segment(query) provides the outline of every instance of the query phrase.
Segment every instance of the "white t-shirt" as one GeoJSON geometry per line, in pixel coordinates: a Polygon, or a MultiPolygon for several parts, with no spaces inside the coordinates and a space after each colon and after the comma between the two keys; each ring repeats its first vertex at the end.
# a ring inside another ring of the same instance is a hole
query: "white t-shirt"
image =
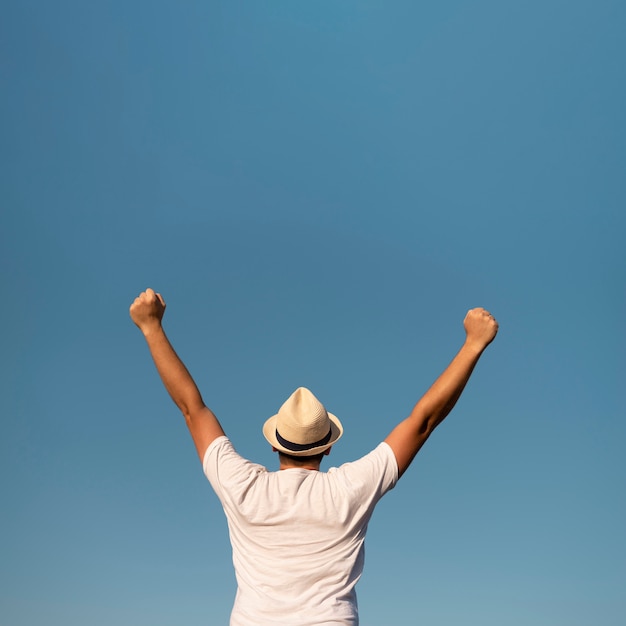
{"type": "Polygon", "coordinates": [[[272,472],[237,455],[228,437],[219,437],[210,444],[203,459],[204,471],[221,502],[227,517],[238,589],[231,617],[230,626],[357,626],[358,620],[355,586],[362,573],[364,562],[364,541],[368,523],[377,501],[396,484],[398,477],[397,463],[390,447],[384,442],[361,459],[324,472],[295,468],[272,472]]]}

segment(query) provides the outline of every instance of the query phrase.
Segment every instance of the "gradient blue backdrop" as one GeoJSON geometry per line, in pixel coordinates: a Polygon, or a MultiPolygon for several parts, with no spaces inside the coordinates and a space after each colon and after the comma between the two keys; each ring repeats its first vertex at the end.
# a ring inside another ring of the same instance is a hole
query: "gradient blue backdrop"
{"type": "Polygon", "coordinates": [[[484,305],[500,320],[500,331],[456,409],[375,514],[368,537],[366,572],[358,588],[363,626],[622,626],[626,610],[625,304],[626,4],[605,0],[392,2],[341,0],[250,2],[101,2],[4,0],[0,25],[2,351],[0,409],[0,623],[4,626],[217,626],[227,623],[235,588],[225,521],[201,469],[181,418],[161,387],[143,341],[126,312],[137,293],[151,285],[167,298],[166,330],[241,453],[274,468],[276,460],[261,436],[260,425],[298,385],[307,385],[342,419],[347,433],[327,461],[336,465],[368,451],[404,416],[461,345],[465,310],[484,305]]]}

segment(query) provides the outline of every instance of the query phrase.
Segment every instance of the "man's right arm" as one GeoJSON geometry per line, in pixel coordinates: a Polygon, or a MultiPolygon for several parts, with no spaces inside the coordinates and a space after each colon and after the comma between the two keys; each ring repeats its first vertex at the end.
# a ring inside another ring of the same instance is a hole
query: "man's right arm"
{"type": "Polygon", "coordinates": [[[184,416],[201,462],[210,442],[224,434],[222,427],[214,414],[204,403],[200,393],[192,377],[170,343],[162,327],[162,318],[165,311],[165,303],[162,297],[151,289],[147,289],[136,298],[130,308],[130,316],[143,333],[158,372],[167,391],[184,416]]]}
{"type": "Polygon", "coordinates": [[[409,417],[398,424],[384,441],[392,448],[396,459],[400,476],[404,473],[421,447],[436,428],[451,411],[464,389],[483,351],[496,336],[498,329],[497,321],[485,309],[477,308],[469,311],[464,321],[466,339],[462,347],[449,365],[414,407],[409,417]]]}

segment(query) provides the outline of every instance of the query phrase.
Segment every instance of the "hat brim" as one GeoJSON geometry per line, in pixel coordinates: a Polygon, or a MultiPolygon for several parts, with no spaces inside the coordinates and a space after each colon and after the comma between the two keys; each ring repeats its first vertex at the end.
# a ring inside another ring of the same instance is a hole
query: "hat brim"
{"type": "Polygon", "coordinates": [[[331,435],[330,439],[326,444],[305,450],[297,451],[290,450],[281,445],[276,438],[276,426],[278,415],[271,416],[263,425],[263,435],[273,448],[279,451],[292,456],[311,456],[322,453],[333,445],[343,435],[343,427],[340,421],[335,415],[328,413],[331,426],[331,435]]]}

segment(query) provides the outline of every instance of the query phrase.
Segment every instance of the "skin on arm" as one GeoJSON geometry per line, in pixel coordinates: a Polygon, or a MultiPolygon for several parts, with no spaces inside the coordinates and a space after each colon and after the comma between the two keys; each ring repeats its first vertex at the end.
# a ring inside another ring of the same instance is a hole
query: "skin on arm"
{"type": "Polygon", "coordinates": [[[392,449],[397,460],[400,476],[404,473],[419,450],[437,426],[445,419],[456,403],[464,389],[482,353],[495,337],[498,331],[498,324],[489,312],[481,308],[475,308],[468,312],[464,321],[466,336],[465,342],[453,360],[415,406],[409,416],[395,427],[385,440],[392,449]]]}
{"type": "Polygon", "coordinates": [[[150,288],[138,296],[130,307],[130,317],[143,334],[158,372],[167,391],[184,416],[201,461],[210,443],[216,438],[225,434],[214,413],[204,403],[200,393],[192,377],[170,343],[162,327],[162,320],[166,306],[162,297],[150,288]]]}

